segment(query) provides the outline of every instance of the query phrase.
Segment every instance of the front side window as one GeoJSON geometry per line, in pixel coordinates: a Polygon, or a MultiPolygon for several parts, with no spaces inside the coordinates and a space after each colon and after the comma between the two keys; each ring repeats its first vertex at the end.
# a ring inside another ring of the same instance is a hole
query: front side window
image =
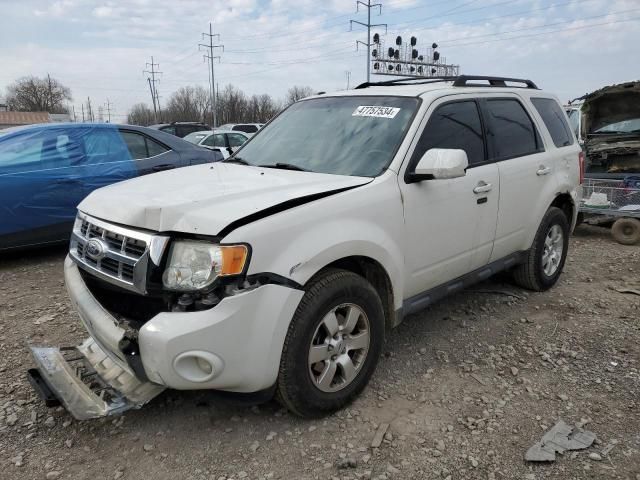
{"type": "Polygon", "coordinates": [[[419,104],[418,98],[409,97],[370,96],[346,96],[317,98],[298,102],[292,105],[269,124],[262,129],[260,133],[242,147],[237,158],[251,165],[281,168],[291,168],[331,174],[373,177],[379,175],[387,168],[404,137],[419,104]]]}
{"type": "Polygon", "coordinates": [[[412,164],[416,164],[426,151],[433,148],[454,149],[460,149],[465,151],[470,165],[481,163],[485,160],[485,151],[483,131],[476,101],[458,101],[441,105],[432,113],[420,139],[412,158],[412,164]]]}
{"type": "Polygon", "coordinates": [[[532,103],[540,115],[551,136],[555,146],[558,147],[568,146],[573,144],[573,137],[571,129],[559,104],[554,99],[546,98],[531,98],[532,103]]]}
{"type": "Polygon", "coordinates": [[[486,103],[487,112],[490,121],[489,136],[493,143],[494,159],[505,159],[529,155],[541,151],[541,143],[533,122],[520,102],[514,99],[489,99],[486,103]]]}

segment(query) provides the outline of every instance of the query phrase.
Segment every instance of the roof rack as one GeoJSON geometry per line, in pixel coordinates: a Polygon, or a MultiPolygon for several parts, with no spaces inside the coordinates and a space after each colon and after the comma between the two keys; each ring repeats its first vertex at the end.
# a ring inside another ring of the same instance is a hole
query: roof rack
{"type": "Polygon", "coordinates": [[[390,86],[407,82],[411,84],[417,85],[451,81],[455,87],[500,87],[521,88],[538,89],[535,83],[527,79],[523,79],[504,77],[469,75],[460,75],[457,76],[427,77],[423,79],[414,77],[402,78],[379,82],[366,82],[357,86],[356,89],[361,89],[373,86],[390,86]],[[522,87],[507,85],[507,82],[524,84],[522,87]],[[489,84],[473,83],[471,82],[485,81],[489,84]]]}

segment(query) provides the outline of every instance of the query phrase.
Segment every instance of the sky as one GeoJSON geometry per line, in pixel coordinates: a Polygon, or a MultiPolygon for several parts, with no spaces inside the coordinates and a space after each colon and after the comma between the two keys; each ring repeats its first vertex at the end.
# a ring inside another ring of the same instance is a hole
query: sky
{"type": "MultiPolygon", "coordinates": [[[[348,20],[367,21],[366,9],[349,0],[0,0],[0,97],[10,83],[23,76],[52,76],[71,88],[76,109],[90,96],[94,108],[110,102],[113,121],[125,122],[128,109],[137,102],[151,103],[145,68],[152,55],[161,72],[158,88],[161,105],[178,87],[199,84],[208,88],[209,71],[198,46],[211,21],[224,49],[215,50],[221,61],[215,64],[215,79],[221,88],[230,82],[248,94],[268,93],[280,99],[292,85],[307,85],[320,92],[346,89],[348,71],[351,87],[366,80],[366,49],[356,41],[367,42],[366,29],[348,20]]],[[[419,50],[437,42],[439,52],[450,63],[459,64],[461,73],[528,78],[565,101],[609,84],[640,79],[640,0],[370,0],[383,6],[372,10],[371,22],[389,25],[372,29],[390,44],[398,36],[416,36],[419,50]]],[[[389,77],[372,76],[372,80],[385,80],[389,77]]]]}

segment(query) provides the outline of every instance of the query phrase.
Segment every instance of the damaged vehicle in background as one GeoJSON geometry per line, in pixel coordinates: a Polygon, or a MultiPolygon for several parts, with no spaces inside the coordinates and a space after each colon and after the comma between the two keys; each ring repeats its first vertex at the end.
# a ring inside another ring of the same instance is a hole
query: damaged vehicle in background
{"type": "Polygon", "coordinates": [[[586,176],[591,178],[608,179],[618,179],[622,180],[629,175],[640,175],[640,81],[636,81],[605,87],[589,94],[582,98],[583,102],[581,109],[581,130],[586,158],[586,176]]]}
{"type": "Polygon", "coordinates": [[[365,388],[381,356],[386,335],[407,316],[450,294],[502,271],[510,271],[516,284],[535,291],[550,289],[559,281],[567,255],[569,235],[576,221],[583,156],[556,97],[538,89],[531,80],[462,76],[415,82],[408,79],[361,85],[356,89],[311,97],[290,105],[226,161],[182,169],[103,188],[80,203],[64,274],[69,296],[90,336],[79,348],[31,347],[37,367],[28,373],[33,386],[53,405],[58,399],[78,419],[109,415],[142,406],[165,388],[231,391],[277,398],[290,411],[301,416],[323,416],[347,405],[365,388]]]}

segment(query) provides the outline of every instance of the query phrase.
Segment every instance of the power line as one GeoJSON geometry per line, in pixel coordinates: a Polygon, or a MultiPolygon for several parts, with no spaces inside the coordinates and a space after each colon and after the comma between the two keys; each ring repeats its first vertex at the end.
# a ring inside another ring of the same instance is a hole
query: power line
{"type": "Polygon", "coordinates": [[[371,0],[367,0],[367,4],[360,0],[356,0],[357,13],[359,10],[359,6],[361,5],[367,8],[367,24],[356,20],[350,20],[350,30],[354,23],[367,27],[367,42],[365,43],[359,40],[356,41],[356,49],[360,43],[367,47],[367,82],[370,82],[370,60],[371,54],[370,50],[372,45],[371,40],[371,27],[385,27],[385,34],[387,30],[387,24],[371,24],[371,8],[378,8],[381,16],[382,7],[382,3],[371,4],[371,0]]]}
{"type": "Polygon", "coordinates": [[[457,44],[447,46],[447,48],[452,48],[470,45],[478,45],[511,40],[515,39],[535,37],[548,34],[559,33],[590,28],[615,24],[637,21],[640,21],[640,16],[635,18],[618,20],[587,25],[565,28],[530,34],[514,36],[478,42],[459,43],[457,44]]]}
{"type": "Polygon", "coordinates": [[[209,53],[203,57],[208,60],[210,68],[210,88],[212,111],[212,128],[216,128],[216,106],[215,85],[214,62],[214,58],[220,60],[220,56],[214,56],[214,49],[219,48],[224,52],[224,45],[220,44],[214,44],[213,39],[215,36],[219,42],[220,38],[220,34],[213,34],[212,21],[209,24],[209,33],[202,33],[202,38],[208,37],[209,41],[209,44],[198,44],[198,49],[205,48],[209,50],[209,53]]]}

